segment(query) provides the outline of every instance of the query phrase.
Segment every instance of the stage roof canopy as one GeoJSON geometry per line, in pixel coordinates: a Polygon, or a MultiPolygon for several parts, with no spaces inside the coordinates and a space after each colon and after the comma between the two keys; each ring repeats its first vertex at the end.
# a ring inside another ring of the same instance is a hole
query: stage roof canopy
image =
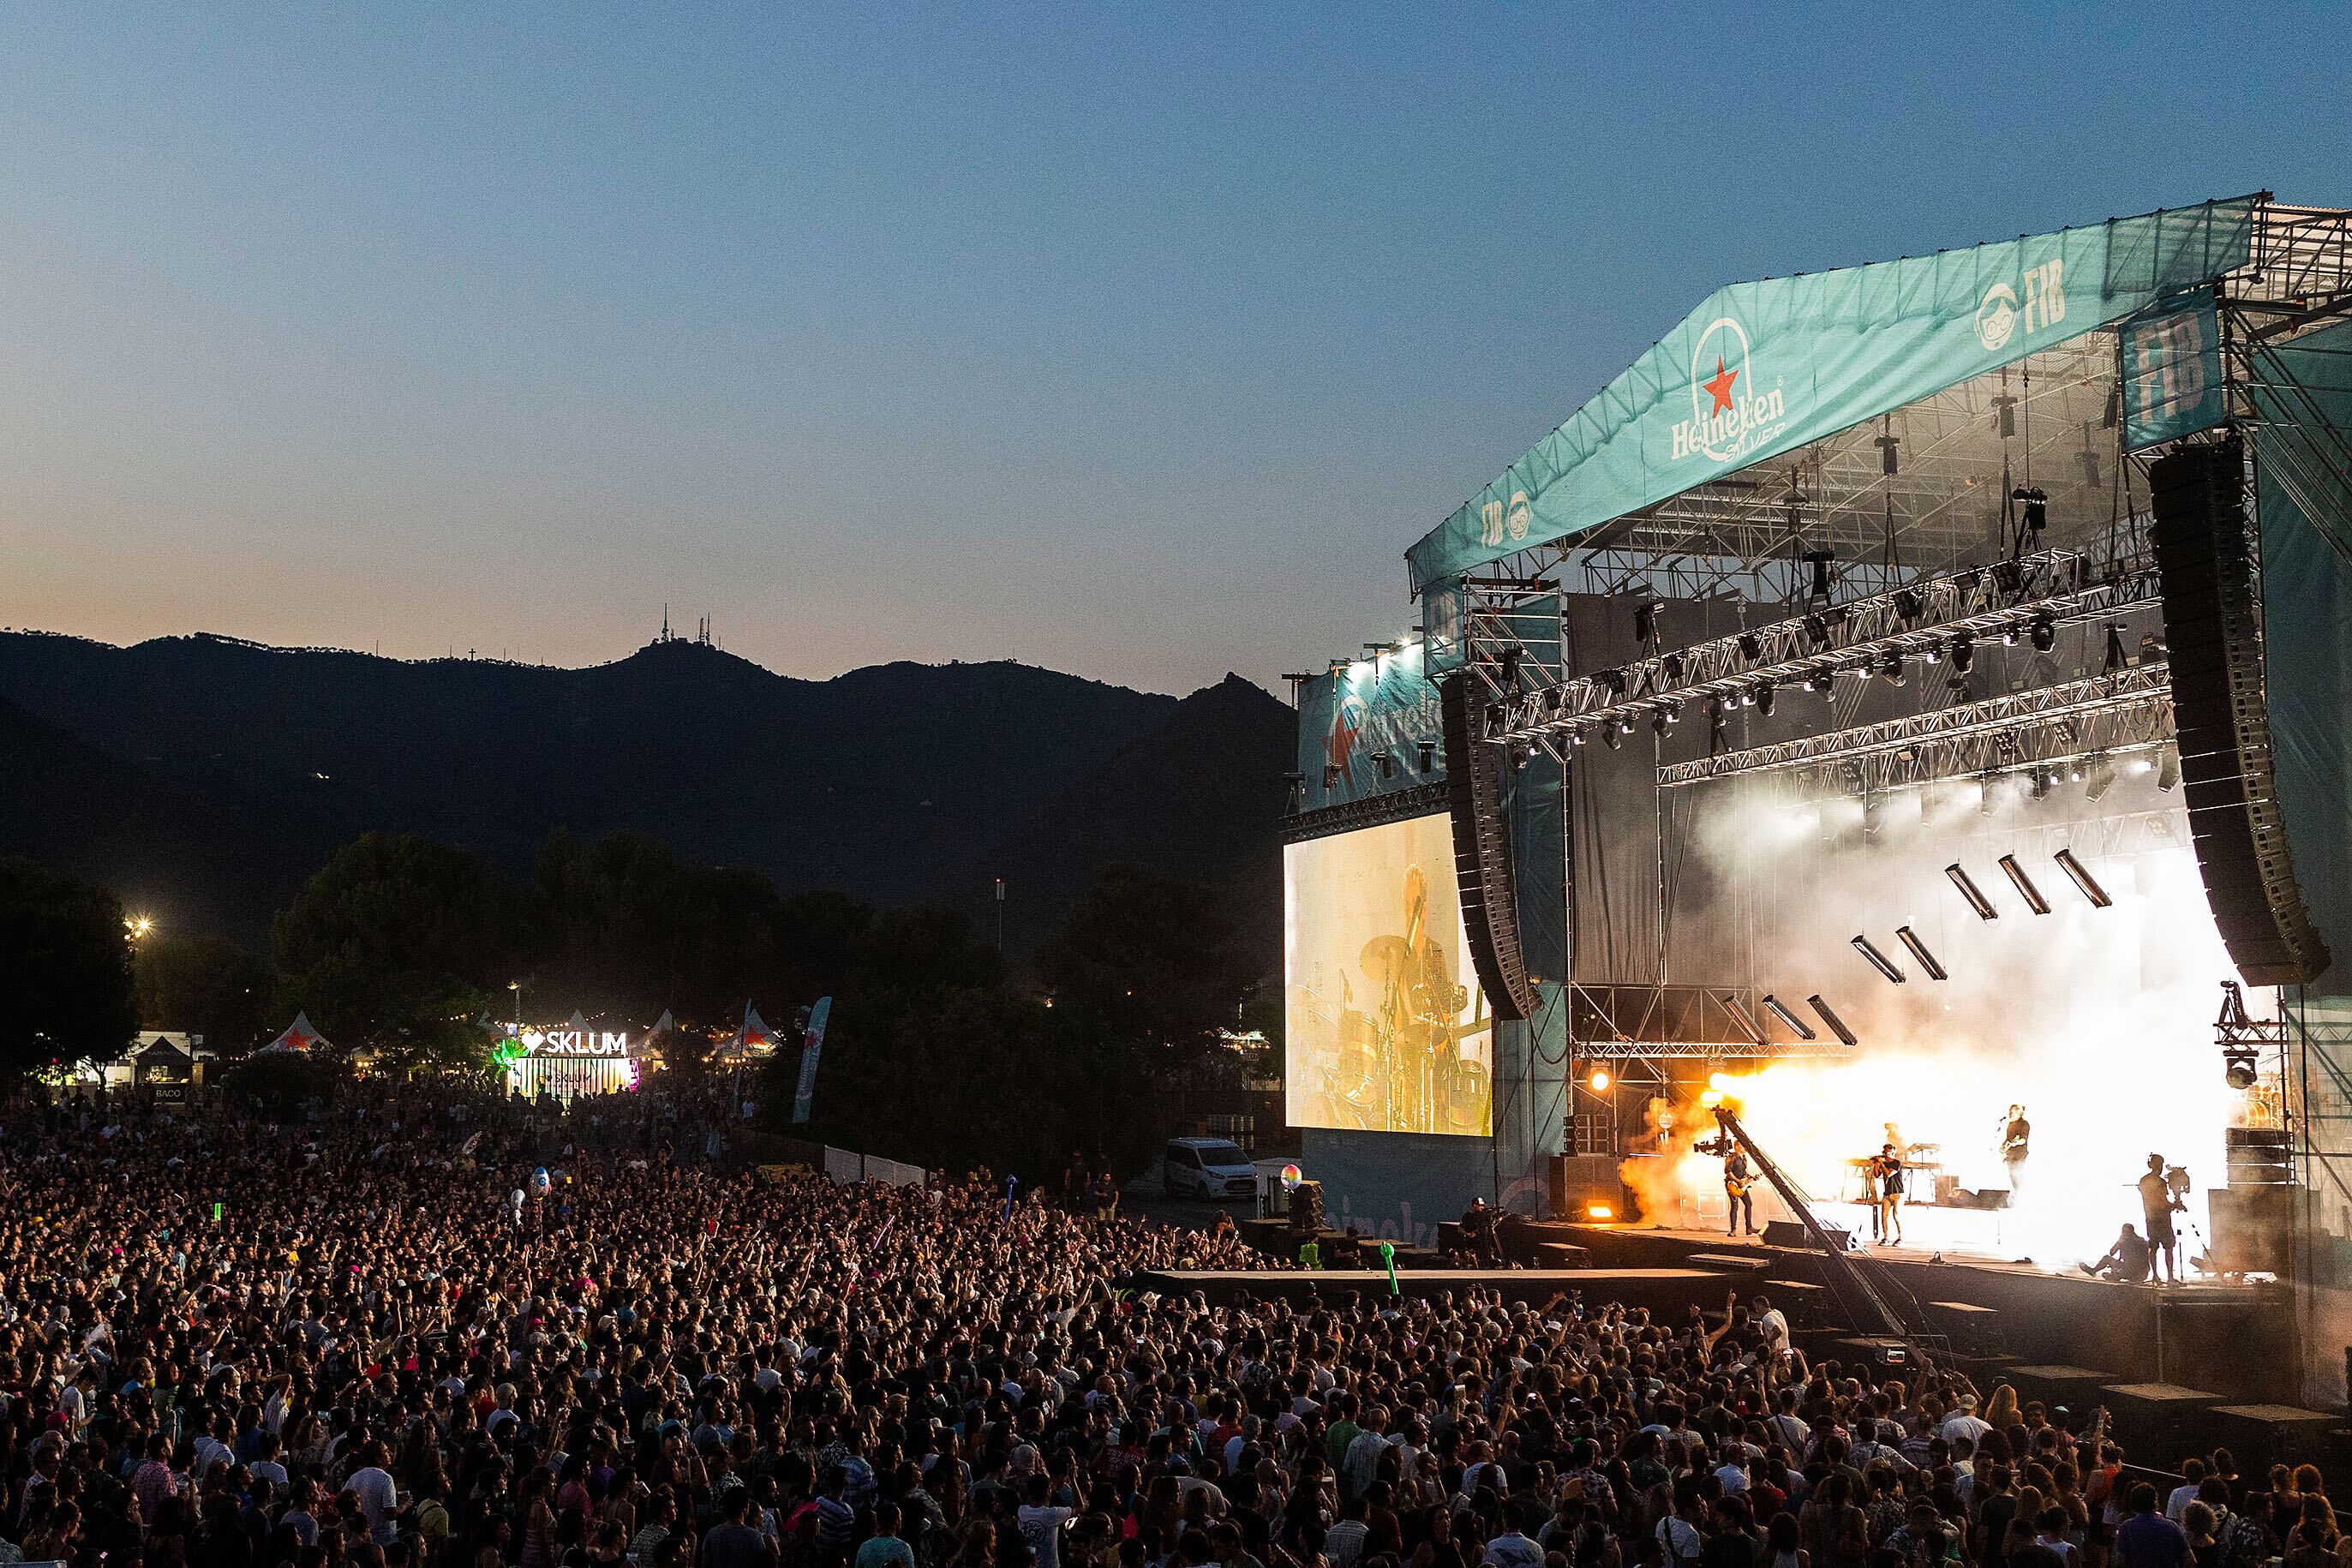
{"type": "Polygon", "coordinates": [[[1717,291],[1573,416],[1407,552],[1414,594],[1534,546],[1572,541],[1612,521],[2123,321],[2175,295],[2247,267],[2252,258],[2255,209],[2263,198],[2253,195],[1897,261],[1727,286],[1717,291]]]}

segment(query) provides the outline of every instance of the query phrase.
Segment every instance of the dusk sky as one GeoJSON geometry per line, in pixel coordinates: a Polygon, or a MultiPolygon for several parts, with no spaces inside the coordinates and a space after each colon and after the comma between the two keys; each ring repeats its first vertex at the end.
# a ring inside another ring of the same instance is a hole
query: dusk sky
{"type": "Polygon", "coordinates": [[[123,641],[202,629],[278,642],[594,664],[708,612],[729,648],[789,674],[820,677],[876,660],[1007,658],[1172,692],[1236,671],[1265,684],[1412,622],[1401,552],[1722,282],[1921,252],[2267,187],[2287,201],[2352,205],[2346,6],[1729,7],[1318,6],[593,8],[19,8],[0,23],[0,622],[123,641]]]}

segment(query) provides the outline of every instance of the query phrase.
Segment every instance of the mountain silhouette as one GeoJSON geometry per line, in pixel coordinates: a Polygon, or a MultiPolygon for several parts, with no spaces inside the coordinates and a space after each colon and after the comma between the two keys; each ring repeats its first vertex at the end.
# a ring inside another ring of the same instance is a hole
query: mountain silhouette
{"type": "Polygon", "coordinates": [[[120,647],[56,634],[0,632],[0,853],[27,852],[172,903],[171,917],[257,943],[268,918],[336,847],[364,831],[415,832],[466,847],[521,876],[551,827],[586,837],[622,826],[651,832],[695,858],[758,869],[786,891],[825,886],[884,904],[949,896],[1000,846],[1042,923],[1104,858],[1132,859],[1189,875],[1223,878],[1246,866],[1278,879],[1277,829],[1289,709],[1234,677],[1182,700],[1008,662],[877,665],[818,682],[784,677],[697,640],[662,639],[603,667],[564,669],[470,658],[405,661],[335,649],[283,649],[203,633],[120,647]]]}

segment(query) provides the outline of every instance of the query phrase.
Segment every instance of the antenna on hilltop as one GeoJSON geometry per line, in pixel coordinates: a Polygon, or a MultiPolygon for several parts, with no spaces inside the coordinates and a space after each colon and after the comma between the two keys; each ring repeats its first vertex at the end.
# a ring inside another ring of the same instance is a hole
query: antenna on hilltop
{"type": "Polygon", "coordinates": [[[666,601],[663,606],[663,615],[661,631],[657,640],[665,644],[670,641],[672,637],[669,621],[668,607],[666,601]]]}

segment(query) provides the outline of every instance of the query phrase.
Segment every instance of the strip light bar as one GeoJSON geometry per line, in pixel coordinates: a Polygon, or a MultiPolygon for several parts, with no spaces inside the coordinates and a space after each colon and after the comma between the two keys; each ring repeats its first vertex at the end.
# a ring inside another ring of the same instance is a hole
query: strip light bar
{"type": "Polygon", "coordinates": [[[1906,975],[1895,965],[1864,935],[1858,934],[1852,939],[1852,945],[1890,982],[1898,984],[1906,983],[1906,975]]]}
{"type": "Polygon", "coordinates": [[[2003,855],[1998,862],[2035,914],[2045,915],[2052,912],[2052,907],[2013,855],[2003,855]]]}
{"type": "Polygon", "coordinates": [[[1810,1042],[1818,1038],[1816,1032],[1774,995],[1768,994],[1761,998],[1763,1005],[1802,1040],[1810,1042]]]}
{"type": "Polygon", "coordinates": [[[1990,921],[1999,918],[1999,912],[1960,864],[1954,863],[1946,867],[1946,874],[1981,920],[1990,921]]]}
{"type": "Polygon", "coordinates": [[[2094,907],[2102,909],[2111,907],[2113,900],[2087,869],[2074,855],[2070,849],[2061,848],[2053,858],[2094,907]]]}
{"type": "Polygon", "coordinates": [[[1896,935],[1930,979],[1940,982],[1948,978],[1948,973],[1909,925],[1897,928],[1896,935]]]}
{"type": "Polygon", "coordinates": [[[1858,1039],[1842,1019],[1820,994],[1814,994],[1808,998],[1809,1005],[1822,1020],[1844,1045],[1850,1047],[1858,1046],[1858,1039]]]}

